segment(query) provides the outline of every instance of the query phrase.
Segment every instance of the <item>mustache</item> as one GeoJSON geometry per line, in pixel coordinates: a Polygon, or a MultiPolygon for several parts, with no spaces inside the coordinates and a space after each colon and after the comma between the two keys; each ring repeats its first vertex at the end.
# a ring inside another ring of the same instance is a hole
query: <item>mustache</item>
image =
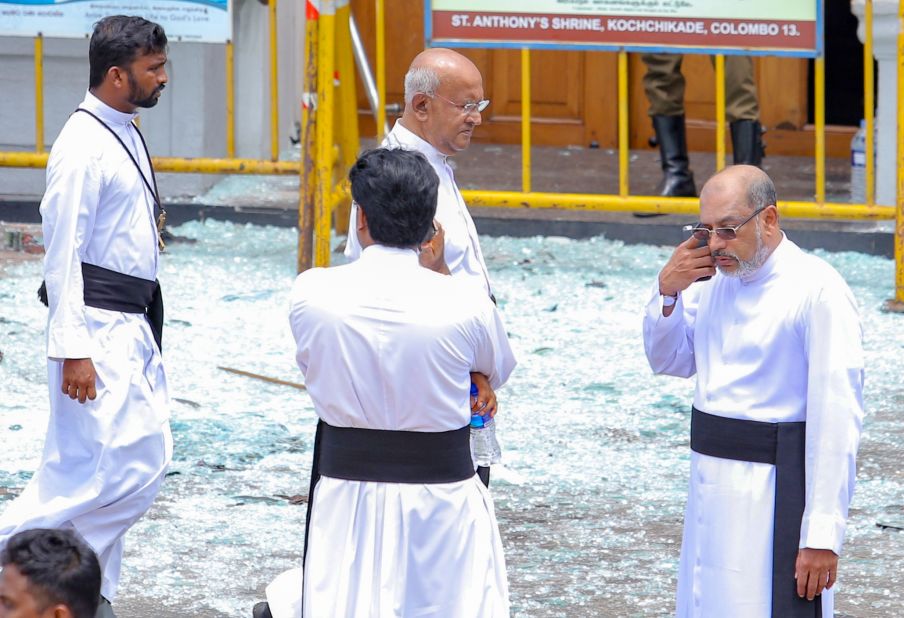
{"type": "Polygon", "coordinates": [[[711,253],[712,257],[725,257],[729,258],[738,259],[738,256],[730,252],[723,250],[716,250],[711,253]]]}

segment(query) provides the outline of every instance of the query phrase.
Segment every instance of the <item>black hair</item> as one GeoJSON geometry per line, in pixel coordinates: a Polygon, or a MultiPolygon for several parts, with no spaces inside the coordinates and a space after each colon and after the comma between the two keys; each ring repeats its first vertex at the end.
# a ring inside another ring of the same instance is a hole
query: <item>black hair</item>
{"type": "Polygon", "coordinates": [[[89,44],[89,61],[90,69],[89,88],[95,88],[101,85],[109,69],[115,66],[127,69],[140,54],[163,53],[167,48],[167,39],[163,27],[138,16],[115,15],[106,17],[96,23],[89,44]]]}
{"type": "Polygon", "coordinates": [[[12,564],[28,580],[29,588],[39,605],[46,607],[57,604],[63,604],[71,610],[74,618],[94,618],[100,600],[101,572],[98,560],[94,552],[70,530],[32,529],[17,533],[11,537],[0,555],[0,563],[4,568],[12,564]]]}
{"type": "Polygon", "coordinates": [[[417,152],[398,149],[374,149],[363,153],[349,171],[352,197],[365,214],[371,238],[377,243],[398,247],[409,247],[418,245],[424,240],[431,228],[436,209],[439,180],[436,173],[423,155],[417,152]]]}

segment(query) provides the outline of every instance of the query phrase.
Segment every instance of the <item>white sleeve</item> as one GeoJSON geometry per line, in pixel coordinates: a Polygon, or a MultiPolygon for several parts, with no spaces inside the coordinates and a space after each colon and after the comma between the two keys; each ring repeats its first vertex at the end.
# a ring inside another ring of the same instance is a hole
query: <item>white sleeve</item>
{"type": "Polygon", "coordinates": [[[350,218],[344,254],[350,262],[356,260],[360,257],[362,250],[356,233],[357,225],[357,204],[353,202],[350,209],[350,218]]]}
{"type": "Polygon", "coordinates": [[[806,323],[805,343],[808,361],[808,391],[807,396],[805,465],[806,469],[806,504],[801,527],[800,548],[830,549],[839,555],[843,543],[849,504],[853,494],[856,469],[856,456],[859,444],[863,414],[862,392],[864,367],[861,326],[855,301],[846,284],[839,277],[837,282],[830,281],[819,293],[810,307],[806,323]]]}
{"type": "Polygon", "coordinates": [[[643,323],[643,335],[645,351],[650,366],[655,374],[663,374],[681,377],[692,377],[696,372],[694,349],[694,331],[698,296],[692,288],[680,293],[671,315],[665,318],[662,313],[662,298],[657,280],[651,291],[651,295],[645,307],[643,323]]]}
{"type": "Polygon", "coordinates": [[[296,361],[303,375],[306,375],[310,358],[310,344],[312,336],[312,330],[307,323],[307,317],[308,300],[306,291],[306,283],[310,278],[312,273],[320,269],[311,269],[298,275],[293,285],[290,301],[289,316],[289,322],[296,348],[296,361]]]}
{"type": "Polygon", "coordinates": [[[49,358],[60,360],[70,358],[90,358],[93,351],[90,333],[85,320],[84,292],[81,265],[85,247],[90,240],[93,229],[102,187],[102,175],[95,159],[72,150],[67,151],[62,144],[60,149],[52,154],[47,167],[47,188],[41,204],[42,225],[45,247],[44,273],[49,305],[47,352],[49,358]]]}
{"type": "Polygon", "coordinates": [[[500,388],[508,379],[517,362],[509,342],[505,328],[498,310],[487,297],[482,297],[487,306],[481,320],[483,331],[477,339],[477,346],[474,365],[471,370],[486,375],[494,390],[500,388]]]}

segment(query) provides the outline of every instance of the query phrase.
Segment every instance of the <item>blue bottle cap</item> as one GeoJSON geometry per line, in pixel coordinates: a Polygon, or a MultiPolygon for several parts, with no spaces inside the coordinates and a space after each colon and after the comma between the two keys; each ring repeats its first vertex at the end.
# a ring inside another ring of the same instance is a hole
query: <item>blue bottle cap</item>
{"type": "MultiPolygon", "coordinates": [[[[470,427],[477,428],[483,428],[484,424],[484,417],[478,414],[471,414],[470,427]]],[[[470,396],[475,399],[479,393],[477,386],[472,382],[470,386],[470,396]]],[[[471,402],[469,400],[469,407],[471,402]]]]}

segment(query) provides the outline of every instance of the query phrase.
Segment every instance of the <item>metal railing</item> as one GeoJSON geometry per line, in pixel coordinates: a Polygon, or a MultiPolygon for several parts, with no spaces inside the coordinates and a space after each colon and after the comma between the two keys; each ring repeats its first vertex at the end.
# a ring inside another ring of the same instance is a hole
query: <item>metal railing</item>
{"type": "MultiPolygon", "coordinates": [[[[279,113],[278,96],[276,9],[278,0],[268,0],[270,89],[270,160],[240,159],[235,158],[235,99],[234,44],[230,39],[224,45],[226,88],[226,158],[153,157],[155,169],[161,172],[192,173],[259,174],[299,174],[300,166],[297,162],[279,161],[278,124],[279,113]]],[[[44,36],[38,35],[34,39],[35,139],[35,150],[31,152],[0,152],[0,167],[42,168],[46,166],[48,155],[45,150],[44,89],[44,36]]]]}

